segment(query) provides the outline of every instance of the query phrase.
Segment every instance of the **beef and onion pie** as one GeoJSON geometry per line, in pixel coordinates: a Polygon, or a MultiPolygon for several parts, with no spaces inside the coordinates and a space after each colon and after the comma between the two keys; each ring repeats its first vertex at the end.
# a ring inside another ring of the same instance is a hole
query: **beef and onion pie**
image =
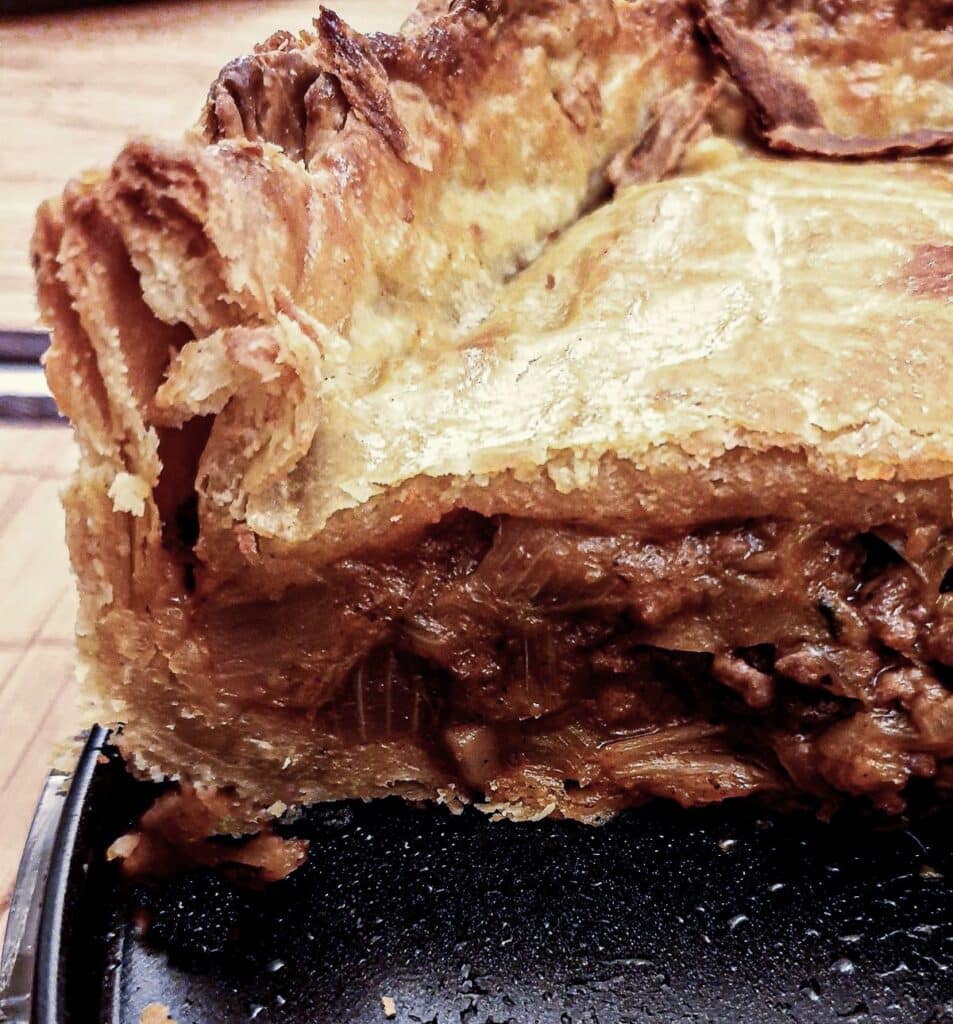
{"type": "Polygon", "coordinates": [[[46,372],[81,445],[82,463],[66,495],[69,543],[83,601],[78,631],[85,687],[136,773],[181,784],[153,814],[153,825],[242,832],[295,804],[399,794],[526,820],[552,814],[593,822],[656,796],[691,806],[750,794],[830,808],[850,796],[896,813],[912,779],[953,786],[953,162],[953,32],[949,3],[689,3],[667,0],[427,0],[398,35],[360,35],[327,10],[301,35],[279,33],[220,73],[198,126],[179,143],[133,140],[107,172],[83,176],[40,210],[34,253],[41,305],[53,334],[46,372]]]}

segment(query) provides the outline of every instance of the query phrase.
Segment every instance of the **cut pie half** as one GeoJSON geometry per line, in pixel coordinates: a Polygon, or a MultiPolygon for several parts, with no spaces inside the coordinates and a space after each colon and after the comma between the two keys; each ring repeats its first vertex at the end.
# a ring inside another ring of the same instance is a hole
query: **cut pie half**
{"type": "MultiPolygon", "coordinates": [[[[773,157],[743,125],[750,83],[721,79],[729,31],[755,39],[760,25],[738,27],[717,4],[704,5],[718,53],[707,51],[694,6],[661,0],[426,4],[398,36],[360,36],[327,11],[301,36],[278,35],[216,80],[200,128],[181,143],[131,142],[106,174],[83,177],[41,210],[34,249],[41,303],[54,332],[47,374],[82,446],[82,463],[66,497],[70,548],[82,595],[79,641],[87,691],[137,773],[176,780],[203,803],[207,830],[239,831],[294,804],[390,794],[478,805],[504,817],[566,816],[592,822],[656,796],[691,806],[749,794],[830,805],[854,795],[896,812],[913,778],[953,785],[953,163],[941,154],[892,163],[773,157]]],[[[927,127],[934,155],[953,140],[953,93],[937,85],[927,127]]],[[[915,36],[921,59],[949,33],[926,21],[915,36]]]]}

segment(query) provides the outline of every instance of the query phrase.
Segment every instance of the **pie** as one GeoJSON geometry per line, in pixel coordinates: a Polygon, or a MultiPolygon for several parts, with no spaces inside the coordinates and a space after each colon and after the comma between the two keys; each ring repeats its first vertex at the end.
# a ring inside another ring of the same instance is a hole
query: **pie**
{"type": "Polygon", "coordinates": [[[553,814],[595,823],[654,796],[693,806],[748,795],[831,808],[850,796],[896,813],[920,778],[940,793],[953,786],[953,120],[953,18],[949,4],[580,0],[427,0],[398,35],[360,35],[327,10],[307,33],[275,35],[216,79],[198,127],[177,143],[132,140],[107,172],[85,175],[41,209],[33,248],[41,306],[54,338],[46,360],[50,384],[80,443],[83,459],[65,497],[69,544],[82,598],[78,634],[85,689],[138,775],[178,781],[208,831],[243,832],[295,805],[394,794],[526,820],[553,814]]]}

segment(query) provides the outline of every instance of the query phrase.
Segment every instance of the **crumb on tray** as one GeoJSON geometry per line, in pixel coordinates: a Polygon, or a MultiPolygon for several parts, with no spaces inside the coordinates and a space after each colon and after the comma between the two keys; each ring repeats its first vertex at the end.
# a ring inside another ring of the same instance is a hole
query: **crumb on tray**
{"type": "Polygon", "coordinates": [[[140,1016],[140,1024],[176,1024],[170,1013],[169,1009],[165,1004],[154,1002],[147,1005],[143,1010],[140,1016]]]}

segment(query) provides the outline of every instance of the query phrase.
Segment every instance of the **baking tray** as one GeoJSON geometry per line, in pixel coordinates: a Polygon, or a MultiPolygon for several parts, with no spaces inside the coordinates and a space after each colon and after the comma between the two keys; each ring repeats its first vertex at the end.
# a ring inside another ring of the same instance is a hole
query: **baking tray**
{"type": "Polygon", "coordinates": [[[692,813],[662,805],[629,812],[599,830],[566,822],[492,823],[474,809],[456,818],[440,807],[416,808],[396,802],[329,804],[308,813],[288,830],[313,840],[309,862],[290,878],[262,891],[242,890],[212,872],[195,871],[149,886],[124,886],[103,850],[155,795],[155,787],[132,782],[97,729],[79,762],[68,797],[53,783],[41,803],[17,887],[2,971],[7,1019],[42,1024],[137,1024],[148,1003],[163,1002],[179,1024],[382,1023],[393,999],[394,1021],[418,1024],[551,1024],[840,1022],[953,1023],[953,849],[947,812],[890,829],[843,817],[828,825],[807,814],[772,815],[744,802],[692,813]]]}

